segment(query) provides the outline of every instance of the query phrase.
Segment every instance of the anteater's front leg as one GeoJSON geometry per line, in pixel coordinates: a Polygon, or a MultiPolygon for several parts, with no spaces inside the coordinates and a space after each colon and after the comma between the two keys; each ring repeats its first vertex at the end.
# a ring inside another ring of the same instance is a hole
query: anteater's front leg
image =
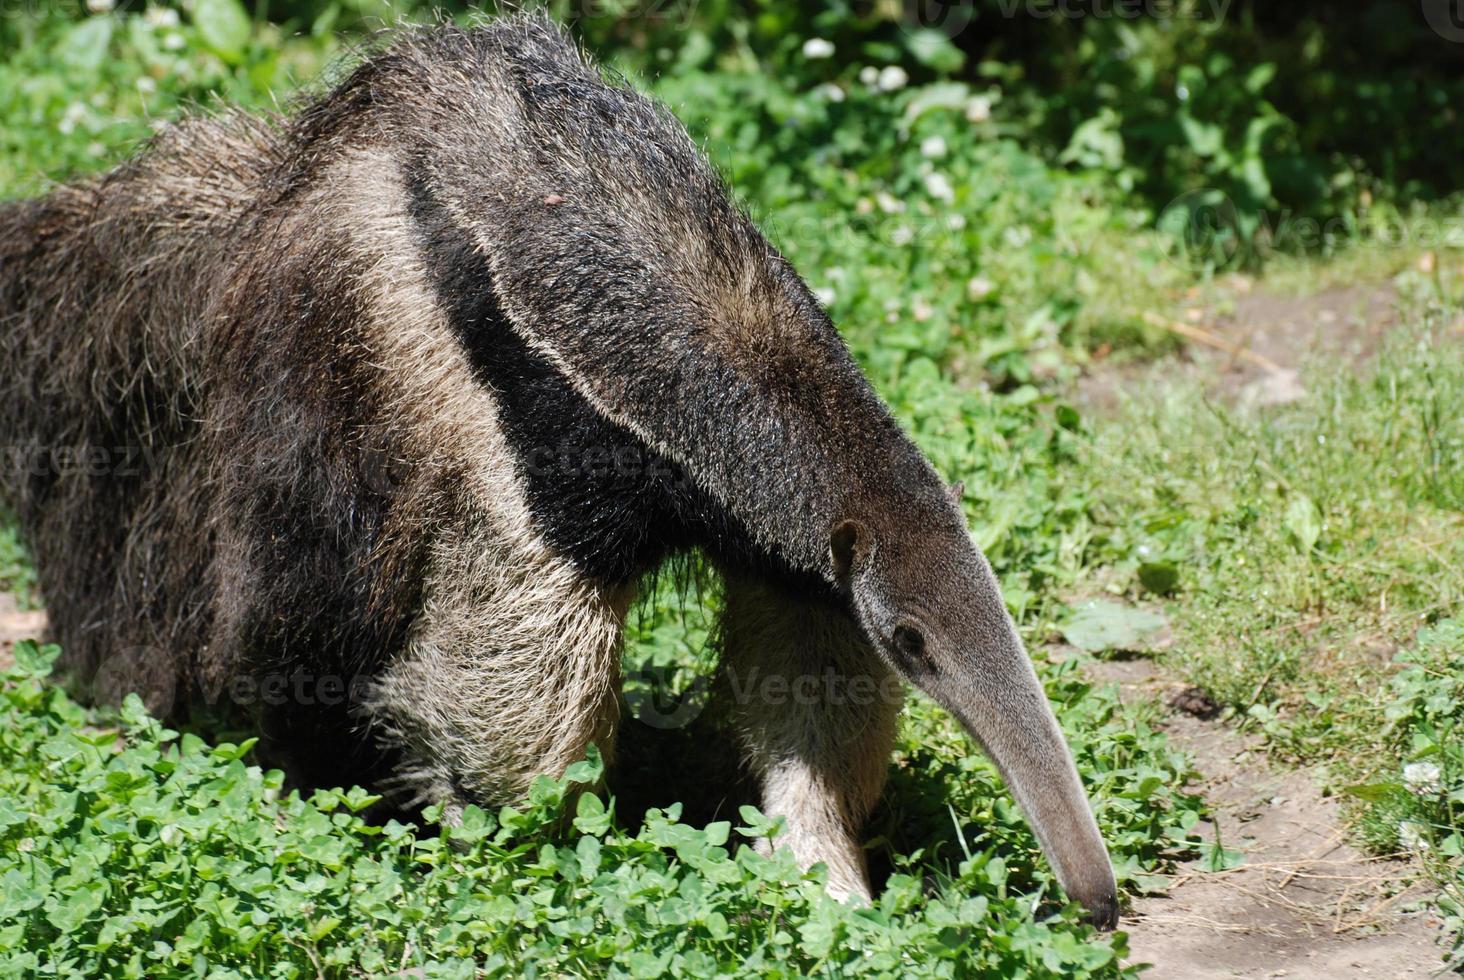
{"type": "Polygon", "coordinates": [[[773,843],[791,848],[802,866],[822,862],[828,867],[828,891],[840,897],[869,895],[865,859],[858,835],[884,784],[902,693],[900,683],[868,645],[855,622],[844,612],[823,602],[806,600],[755,581],[728,576],[723,627],[723,662],[719,693],[747,765],[761,786],[764,813],[786,819],[786,831],[773,843]]]}
{"type": "Polygon", "coordinates": [[[542,544],[528,527],[486,517],[467,526],[443,531],[434,545],[421,614],[406,649],[382,673],[365,708],[382,747],[399,754],[396,787],[403,801],[442,804],[450,822],[467,802],[496,806],[521,801],[535,775],[559,776],[595,743],[608,757],[618,714],[619,660],[622,624],[632,590],[607,587],[585,576],[542,544]]]}

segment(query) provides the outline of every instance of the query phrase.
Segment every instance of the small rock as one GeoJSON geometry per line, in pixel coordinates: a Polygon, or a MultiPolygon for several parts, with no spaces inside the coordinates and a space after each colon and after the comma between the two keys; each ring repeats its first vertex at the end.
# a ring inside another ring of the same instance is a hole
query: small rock
{"type": "Polygon", "coordinates": [[[1306,390],[1301,382],[1297,371],[1290,369],[1267,372],[1264,376],[1246,385],[1242,390],[1243,399],[1259,406],[1274,406],[1292,403],[1299,400],[1305,396],[1306,390]]]}
{"type": "Polygon", "coordinates": [[[1211,719],[1219,713],[1220,707],[1207,693],[1197,686],[1189,686],[1173,693],[1165,700],[1169,707],[1204,720],[1211,719]]]}

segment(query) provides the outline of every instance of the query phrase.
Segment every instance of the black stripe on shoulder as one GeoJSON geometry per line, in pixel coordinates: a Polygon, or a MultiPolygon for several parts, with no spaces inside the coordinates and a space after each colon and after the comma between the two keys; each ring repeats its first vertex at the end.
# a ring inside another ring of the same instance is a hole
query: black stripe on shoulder
{"type": "Polygon", "coordinates": [[[526,483],[530,508],[540,533],[587,574],[608,581],[625,581],[650,571],[672,552],[694,544],[680,516],[677,497],[689,484],[683,471],[651,450],[632,432],[600,415],[558,369],[514,332],[499,304],[488,263],[434,197],[425,179],[419,173],[408,178],[411,207],[432,286],[468,356],[478,380],[493,391],[504,429],[526,483]]]}
{"type": "Polygon", "coordinates": [[[655,451],[629,429],[601,415],[548,359],[530,347],[512,327],[495,293],[492,271],[465,231],[457,226],[434,195],[425,174],[418,170],[407,174],[411,210],[432,287],[469,359],[478,380],[493,391],[505,432],[526,485],[530,509],[540,534],[588,575],[607,582],[628,582],[652,571],[673,554],[700,547],[716,562],[759,574],[802,595],[842,602],[820,578],[794,571],[756,546],[746,527],[721,505],[699,489],[680,466],[655,451]]]}

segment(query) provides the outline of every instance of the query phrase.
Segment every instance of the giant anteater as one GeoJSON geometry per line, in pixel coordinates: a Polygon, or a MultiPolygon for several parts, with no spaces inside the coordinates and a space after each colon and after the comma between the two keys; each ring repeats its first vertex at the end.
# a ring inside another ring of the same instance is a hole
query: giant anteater
{"type": "Polygon", "coordinates": [[[859,829],[883,784],[903,677],[949,708],[993,757],[1031,821],[1066,890],[1106,926],[1117,920],[1113,871],[1073,763],[987,565],[944,484],[875,395],[807,286],[739,209],[670,112],[604,76],[552,23],[518,16],[469,30],[443,27],[401,36],[321,98],[280,119],[227,115],[183,120],[118,170],[0,210],[0,359],[13,387],[0,404],[0,436],[13,447],[3,487],[32,549],[66,668],[84,680],[102,670],[118,688],[176,689],[181,704],[214,701],[244,682],[316,678],[255,699],[254,723],[309,776],[334,782],[368,777],[417,802],[497,804],[518,799],[535,773],[560,773],[616,727],[621,625],[638,583],[670,557],[698,551],[725,580],[721,670],[779,683],[722,685],[729,737],[800,862],[826,861],[831,891],[867,895],[859,829]],[[804,697],[779,696],[800,679],[832,675],[849,683],[804,697]]]}

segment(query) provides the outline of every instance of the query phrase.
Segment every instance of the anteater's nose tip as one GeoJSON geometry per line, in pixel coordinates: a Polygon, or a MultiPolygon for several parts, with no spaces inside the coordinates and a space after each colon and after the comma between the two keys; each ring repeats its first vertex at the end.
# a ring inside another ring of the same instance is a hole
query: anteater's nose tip
{"type": "Polygon", "coordinates": [[[1088,910],[1087,921],[1096,928],[1103,931],[1112,931],[1117,928],[1119,920],[1119,909],[1116,891],[1112,891],[1083,903],[1088,910]]]}

